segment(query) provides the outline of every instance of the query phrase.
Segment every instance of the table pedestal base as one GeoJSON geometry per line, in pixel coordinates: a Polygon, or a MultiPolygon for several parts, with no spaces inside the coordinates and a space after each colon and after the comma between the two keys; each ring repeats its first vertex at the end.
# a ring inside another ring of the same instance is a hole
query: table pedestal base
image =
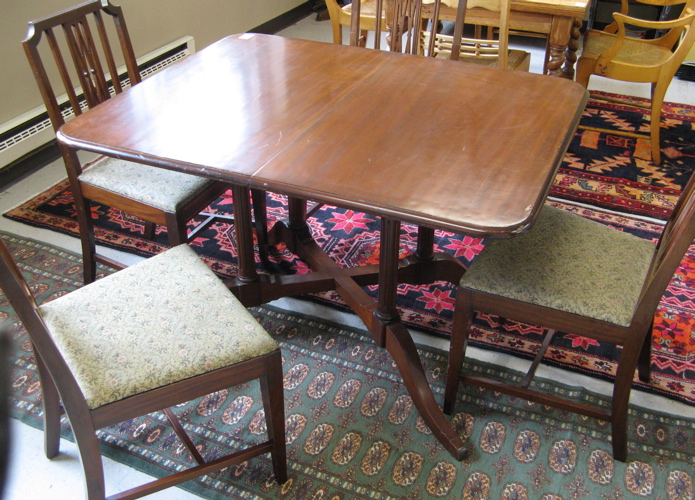
{"type": "MultiPolygon", "coordinates": [[[[307,274],[286,276],[260,276],[255,271],[252,235],[238,233],[239,275],[227,281],[227,285],[247,307],[259,305],[281,297],[335,289],[364,323],[377,345],[388,350],[396,364],[409,394],[421,416],[437,438],[456,459],[461,460],[468,454],[462,440],[445,417],[430,388],[414,342],[409,332],[401,321],[396,305],[397,283],[424,284],[445,280],[458,283],[465,270],[459,262],[448,254],[433,252],[434,231],[421,228],[418,249],[415,255],[399,260],[400,221],[382,218],[379,265],[354,268],[341,268],[322,250],[311,236],[305,220],[305,203],[301,200],[290,199],[290,219],[288,223],[278,222],[269,233],[268,240],[270,244],[285,243],[287,248],[307,263],[315,271],[307,274]],[[361,287],[379,284],[379,295],[377,303],[361,287]]],[[[238,232],[243,226],[250,227],[250,205],[248,201],[248,190],[239,190],[234,193],[236,225],[238,232]]]]}

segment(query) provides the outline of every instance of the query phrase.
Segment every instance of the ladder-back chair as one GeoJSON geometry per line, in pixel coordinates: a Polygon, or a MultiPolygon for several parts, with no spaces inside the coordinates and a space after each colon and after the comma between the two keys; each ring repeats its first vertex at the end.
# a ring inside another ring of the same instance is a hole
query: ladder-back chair
{"type": "MultiPolygon", "coordinates": [[[[365,47],[367,40],[368,31],[378,31],[385,33],[387,29],[386,22],[386,12],[383,0],[361,0],[360,11],[360,40],[359,44],[365,47]],[[381,21],[377,30],[377,10],[381,21]]],[[[352,15],[352,2],[348,3],[342,7],[336,0],[326,0],[326,4],[331,22],[332,27],[333,43],[339,44],[343,44],[343,26],[350,28],[352,15]]]]}
{"type": "MultiPolygon", "coordinates": [[[[53,127],[56,133],[67,119],[101,103],[130,86],[140,83],[141,78],[122,10],[107,0],[93,0],[42,19],[29,22],[27,38],[22,42],[53,127]],[[121,76],[117,65],[119,57],[125,62],[125,74],[121,76]],[[47,40],[50,50],[40,48],[40,41],[47,40]],[[113,20],[113,27],[104,21],[105,17],[113,20]]],[[[187,235],[187,222],[197,216],[228,189],[228,185],[222,182],[113,158],[103,157],[82,167],[76,156],[61,148],[76,208],[82,245],[85,284],[95,280],[96,263],[100,262],[116,268],[123,268],[121,264],[96,253],[90,201],[125,211],[144,220],[144,235],[151,239],[156,225],[165,226],[171,246],[187,242],[221,215],[208,214],[207,220],[196,227],[191,235],[187,235]]],[[[265,236],[265,192],[253,191],[260,240],[265,236]]]]}
{"type": "Polygon", "coordinates": [[[528,71],[530,66],[530,53],[520,50],[508,49],[510,4],[510,0],[421,0],[420,25],[418,44],[418,53],[431,57],[446,58],[510,69],[528,71]],[[491,38],[482,38],[478,36],[464,36],[464,26],[466,13],[474,9],[482,10],[495,14],[494,25],[499,27],[496,40],[491,32],[491,38]],[[453,23],[453,33],[447,35],[441,31],[441,23],[446,21],[453,23]]]}
{"type": "Polygon", "coordinates": [[[678,19],[665,21],[650,21],[628,16],[628,0],[621,0],[621,11],[613,14],[614,22],[602,30],[589,30],[585,33],[582,53],[577,63],[576,81],[587,88],[591,76],[596,75],[623,81],[651,84],[651,101],[647,106],[612,98],[604,98],[607,100],[646,108],[651,112],[649,135],[628,131],[604,130],[599,128],[579,127],[613,134],[646,139],[651,141],[652,160],[656,165],[661,163],[660,133],[662,104],[671,81],[695,42],[695,31],[692,26],[695,21],[695,0],[638,0],[639,3],[675,8],[682,5],[682,11],[678,19]],[[630,35],[630,30],[635,28],[646,30],[656,30],[658,39],[641,39],[630,35]]]}
{"type": "Polygon", "coordinates": [[[458,383],[472,384],[569,411],[611,422],[613,455],[618,461],[625,461],[627,454],[627,419],[629,398],[636,367],[641,381],[648,382],[650,375],[651,333],[655,311],[668,285],[695,236],[695,175],[684,190],[657,244],[556,208],[545,206],[537,221],[528,232],[514,238],[490,241],[461,279],[455,306],[444,407],[449,414],[454,408],[458,383]],[[532,378],[556,331],[566,332],[623,347],[616,371],[610,408],[593,406],[543,393],[531,387],[532,378]],[[517,385],[461,373],[466,346],[475,310],[481,312],[549,329],[538,353],[523,381],[517,385]]]}
{"type": "Polygon", "coordinates": [[[0,287],[29,333],[40,377],[44,415],[45,452],[49,459],[59,454],[61,402],[74,434],[85,477],[86,499],[100,500],[105,498],[105,478],[96,430],[162,409],[195,462],[192,467],[108,498],[138,498],[270,452],[276,481],[281,484],[287,479],[282,364],[279,346],[188,245],[180,245],[39,306],[4,242],[0,239],[0,287]],[[257,379],[260,384],[269,439],[206,462],[170,408],[178,404],[257,379]]]}

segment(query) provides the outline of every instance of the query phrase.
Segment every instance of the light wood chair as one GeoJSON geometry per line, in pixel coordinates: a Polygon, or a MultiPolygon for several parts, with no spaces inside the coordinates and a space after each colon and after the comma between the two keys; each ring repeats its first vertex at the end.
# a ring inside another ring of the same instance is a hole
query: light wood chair
{"type": "MultiPolygon", "coordinates": [[[[628,0],[622,0],[621,11],[613,14],[614,22],[602,30],[589,30],[585,33],[582,53],[577,63],[576,72],[576,81],[587,88],[591,75],[597,75],[616,80],[651,84],[651,104],[643,106],[651,111],[649,135],[613,130],[605,130],[613,134],[639,138],[645,138],[651,141],[652,160],[656,165],[661,163],[660,133],[661,109],[666,92],[673,77],[688,53],[695,40],[695,30],[692,29],[694,18],[695,0],[638,0],[643,3],[654,5],[675,7],[683,4],[682,13],[678,19],[667,21],[650,21],[628,16],[628,0]],[[633,27],[666,32],[655,39],[644,39],[632,37],[629,31],[633,27]]],[[[636,104],[617,99],[621,103],[635,106],[636,104]]],[[[589,128],[593,130],[603,131],[603,129],[589,128]]]]}
{"type": "MultiPolygon", "coordinates": [[[[386,8],[384,0],[360,0],[360,35],[359,46],[365,46],[367,41],[367,34],[369,31],[378,32],[387,32],[386,19],[386,8]],[[377,27],[377,11],[381,20],[377,27]]],[[[332,26],[333,42],[337,44],[343,44],[343,39],[342,34],[343,26],[350,28],[351,24],[353,6],[351,1],[343,6],[339,5],[337,0],[325,0],[332,26]]],[[[380,41],[376,41],[376,47],[379,47],[380,41]]]]}
{"type": "MultiPolygon", "coordinates": [[[[106,0],[93,0],[43,19],[29,22],[27,38],[22,42],[53,127],[56,132],[70,116],[81,114],[85,108],[91,108],[120,93],[129,85],[136,85],[141,79],[122,9],[106,0]],[[117,43],[112,43],[109,34],[112,30],[104,20],[104,16],[113,20],[117,43]],[[126,76],[120,79],[116,62],[119,57],[125,61],[126,76]],[[39,43],[46,38],[51,55],[43,58],[39,43]],[[68,101],[63,105],[59,91],[67,94],[68,101]],[[71,58],[73,67],[67,63],[71,58]]],[[[207,214],[206,220],[197,226],[192,234],[187,234],[187,222],[197,216],[229,188],[225,183],[112,158],[101,157],[83,168],[75,156],[62,151],[76,207],[82,244],[85,284],[94,281],[97,261],[119,269],[124,265],[96,253],[90,201],[125,211],[145,221],[144,235],[151,239],[156,225],[166,226],[171,246],[187,242],[218,218],[233,219],[217,214],[207,214]]],[[[265,192],[253,190],[259,241],[264,241],[266,228],[265,192]]]]}
{"type": "Polygon", "coordinates": [[[456,298],[444,406],[445,412],[452,413],[459,383],[476,385],[554,407],[611,422],[613,455],[618,461],[625,461],[627,454],[627,417],[630,392],[636,368],[642,381],[649,382],[650,373],[651,335],[654,314],[663,294],[695,236],[695,175],[684,190],[657,244],[564,211],[545,206],[536,222],[528,232],[514,238],[490,241],[461,279],[456,298]],[[531,387],[531,382],[556,330],[622,346],[614,384],[611,407],[598,407],[544,393],[531,387]],[[549,329],[537,355],[524,379],[518,385],[464,373],[460,376],[474,310],[549,329]]]}
{"type": "Polygon", "coordinates": [[[162,409],[196,464],[190,468],[131,489],[108,498],[137,498],[270,452],[276,481],[281,484],[287,479],[282,364],[279,346],[188,245],[180,245],[39,306],[5,244],[0,240],[0,287],[29,333],[39,372],[44,410],[45,455],[51,459],[59,454],[61,402],[74,434],[85,476],[86,496],[89,500],[105,499],[105,480],[96,430],[162,409]],[[180,424],[171,407],[257,378],[260,382],[268,434],[267,440],[206,462],[180,424]]]}
{"type": "Polygon", "coordinates": [[[420,13],[421,25],[418,47],[418,53],[431,57],[446,58],[516,70],[528,71],[530,66],[530,53],[520,50],[508,49],[510,0],[422,0],[422,8],[420,13]],[[478,29],[473,37],[464,37],[464,25],[466,12],[472,9],[480,9],[497,14],[494,24],[499,27],[496,40],[490,33],[489,38],[482,38],[478,29]],[[453,35],[448,35],[440,32],[439,28],[442,21],[454,22],[453,35]]]}

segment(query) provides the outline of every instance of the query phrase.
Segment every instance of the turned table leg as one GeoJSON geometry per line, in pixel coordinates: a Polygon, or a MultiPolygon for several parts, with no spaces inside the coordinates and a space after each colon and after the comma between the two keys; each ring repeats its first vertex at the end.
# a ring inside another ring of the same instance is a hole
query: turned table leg
{"type": "Polygon", "coordinates": [[[554,16],[551,25],[551,31],[548,38],[549,58],[547,62],[547,74],[560,77],[568,77],[563,68],[566,63],[570,37],[574,23],[574,19],[567,17],[554,16]]]}

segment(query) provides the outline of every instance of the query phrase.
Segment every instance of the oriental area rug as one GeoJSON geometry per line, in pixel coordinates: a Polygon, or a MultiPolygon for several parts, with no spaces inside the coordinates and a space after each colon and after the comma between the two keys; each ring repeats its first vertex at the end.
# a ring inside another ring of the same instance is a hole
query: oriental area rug
{"type": "MultiPolygon", "coordinates": [[[[677,500],[693,499],[695,474],[695,420],[634,406],[629,409],[628,461],[624,464],[611,459],[609,424],[476,388],[461,389],[452,420],[465,440],[470,455],[461,462],[454,460],[424,426],[405,389],[388,352],[375,346],[364,331],[270,307],[253,308],[253,314],[282,347],[289,479],[282,487],[274,482],[269,455],[256,458],[235,467],[185,483],[182,487],[205,498],[313,500],[385,499],[613,499],[646,498],[677,500]]],[[[257,383],[249,383],[174,407],[200,453],[208,460],[264,437],[265,423],[257,383]]],[[[100,431],[103,454],[158,477],[193,464],[193,459],[185,452],[163,414],[153,413],[100,431]]],[[[81,263],[78,255],[6,233],[1,235],[41,303],[81,286],[81,263]]],[[[10,363],[11,415],[32,426],[41,427],[41,392],[30,342],[4,296],[0,295],[0,319],[8,324],[14,346],[10,363]]],[[[433,391],[441,399],[446,358],[443,352],[428,348],[419,349],[433,391]]],[[[548,392],[573,395],[592,405],[607,405],[605,398],[585,390],[564,386],[549,380],[539,380],[548,392]]],[[[506,370],[472,361],[466,368],[483,375],[506,370]]],[[[72,439],[68,422],[63,423],[63,436],[72,439]]]]}
{"type": "MultiPolygon", "coordinates": [[[[548,203],[651,240],[657,239],[683,187],[695,168],[695,106],[665,103],[662,120],[662,165],[651,164],[649,141],[581,129],[577,131],[551,189],[548,203]]],[[[695,276],[694,249],[690,250],[669,287],[657,314],[653,337],[652,380],[649,385],[635,380],[636,389],[662,395],[695,405],[695,276]]],[[[324,205],[309,220],[313,235],[325,251],[343,267],[376,263],[379,255],[379,219],[369,214],[324,205]]],[[[445,338],[449,337],[456,287],[446,281],[426,286],[400,285],[398,304],[402,319],[408,327],[445,338]]],[[[543,362],[607,380],[612,379],[619,354],[614,347],[569,334],[557,334],[543,362]]],[[[160,227],[154,241],[143,239],[143,223],[120,211],[101,205],[93,205],[97,241],[101,244],[145,256],[153,255],[167,248],[166,230],[160,227]]],[[[4,214],[11,219],[77,236],[78,229],[69,188],[66,180],[4,214]]],[[[542,330],[535,326],[500,320],[492,316],[478,316],[471,340],[472,345],[531,359],[542,341],[542,330]]],[[[236,274],[236,254],[233,225],[216,223],[201,233],[191,244],[220,277],[236,274]]],[[[644,111],[596,99],[611,94],[595,93],[583,114],[581,124],[585,126],[642,132],[648,132],[649,123],[644,111]]],[[[485,247],[484,239],[438,231],[436,235],[436,249],[453,254],[466,266],[485,247]]],[[[258,260],[258,272],[289,274],[310,272],[306,265],[280,246],[273,251],[268,269],[258,260]]],[[[286,198],[268,192],[268,211],[270,221],[287,219],[286,198]]],[[[403,256],[414,252],[418,228],[402,224],[401,251],[403,256]]],[[[334,291],[302,297],[345,310],[346,306],[334,291]]],[[[231,195],[225,195],[210,207],[209,212],[232,213],[231,195]]],[[[367,291],[376,297],[376,287],[367,291]]]]}

